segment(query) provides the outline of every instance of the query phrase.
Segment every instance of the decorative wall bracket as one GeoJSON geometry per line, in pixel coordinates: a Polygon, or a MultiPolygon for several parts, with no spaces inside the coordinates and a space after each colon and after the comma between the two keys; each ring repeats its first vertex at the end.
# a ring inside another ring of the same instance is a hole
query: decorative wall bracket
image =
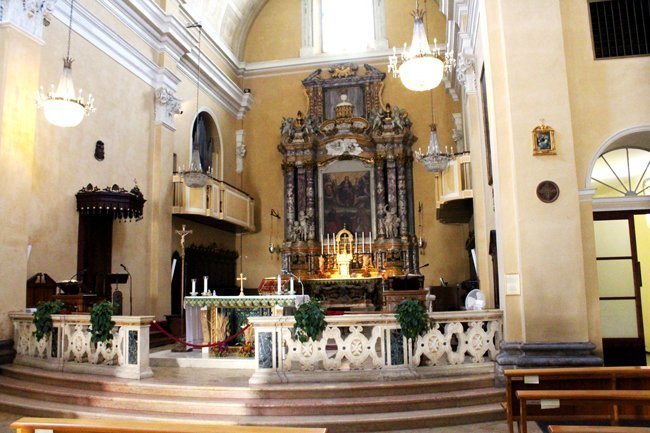
{"type": "Polygon", "coordinates": [[[42,38],[42,32],[43,26],[49,26],[57,0],[0,0],[0,23],[8,22],[13,24],[25,31],[38,38],[42,38]]]}
{"type": "Polygon", "coordinates": [[[172,130],[175,130],[175,122],[174,115],[178,114],[182,114],[181,105],[181,100],[175,96],[173,91],[165,87],[159,87],[155,92],[155,122],[161,123],[163,124],[172,130]]]}

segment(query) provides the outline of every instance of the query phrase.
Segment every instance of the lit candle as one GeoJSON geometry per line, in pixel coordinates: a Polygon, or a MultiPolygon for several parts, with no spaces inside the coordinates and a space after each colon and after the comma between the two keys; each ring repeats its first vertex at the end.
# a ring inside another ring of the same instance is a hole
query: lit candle
{"type": "Polygon", "coordinates": [[[282,275],[278,274],[277,279],[277,294],[280,295],[281,293],[281,287],[282,283],[281,276],[282,275]]]}
{"type": "Polygon", "coordinates": [[[208,293],[208,276],[204,276],[203,279],[204,277],[204,293],[208,293]]]}

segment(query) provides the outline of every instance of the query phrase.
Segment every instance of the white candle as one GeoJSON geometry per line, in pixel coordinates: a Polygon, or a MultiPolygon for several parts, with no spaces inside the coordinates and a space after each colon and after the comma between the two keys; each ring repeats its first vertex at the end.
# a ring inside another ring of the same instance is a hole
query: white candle
{"type": "Polygon", "coordinates": [[[281,276],[282,275],[278,274],[277,281],[277,294],[280,295],[281,293],[281,285],[282,283],[281,276]]]}
{"type": "Polygon", "coordinates": [[[355,237],[355,253],[358,253],[358,235],[356,231],[354,235],[355,237]]]}
{"type": "Polygon", "coordinates": [[[321,235],[321,256],[324,255],[324,242],[323,235],[321,235]]]}
{"type": "Polygon", "coordinates": [[[196,281],[197,281],[196,279],[192,279],[192,293],[190,294],[195,295],[196,293],[196,281]]]}
{"type": "Polygon", "coordinates": [[[203,278],[204,280],[204,293],[208,293],[208,276],[204,276],[203,278]]]}
{"type": "Polygon", "coordinates": [[[370,250],[370,254],[372,254],[372,232],[369,232],[369,240],[370,250]]]}
{"type": "Polygon", "coordinates": [[[362,253],[365,253],[365,232],[362,232],[362,253]]]}
{"type": "Polygon", "coordinates": [[[290,294],[294,294],[295,293],[294,290],[294,279],[295,278],[291,277],[290,282],[290,294]]]}

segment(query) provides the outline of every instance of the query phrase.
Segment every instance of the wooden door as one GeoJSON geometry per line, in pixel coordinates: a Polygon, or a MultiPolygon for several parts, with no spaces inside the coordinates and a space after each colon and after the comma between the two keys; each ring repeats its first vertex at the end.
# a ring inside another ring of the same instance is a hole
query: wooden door
{"type": "Polygon", "coordinates": [[[604,212],[594,214],[594,224],[597,267],[601,315],[601,327],[605,365],[646,365],[644,338],[640,291],[640,266],[637,256],[633,212],[604,212]]]}

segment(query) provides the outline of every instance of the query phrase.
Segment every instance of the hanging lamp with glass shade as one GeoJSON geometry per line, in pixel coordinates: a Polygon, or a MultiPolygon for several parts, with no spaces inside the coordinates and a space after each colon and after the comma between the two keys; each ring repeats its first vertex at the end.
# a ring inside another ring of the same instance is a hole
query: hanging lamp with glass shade
{"type": "MultiPolygon", "coordinates": [[[[393,77],[399,77],[406,88],[413,91],[425,91],[430,90],[438,86],[442,80],[444,72],[453,67],[454,61],[452,53],[447,53],[442,57],[437,49],[432,50],[428,42],[424,20],[425,10],[419,9],[419,0],[416,0],[416,7],[412,14],[414,22],[412,41],[409,48],[405,42],[402,53],[398,56],[394,46],[393,53],[389,58],[388,71],[393,73],[393,77]]],[[[434,47],[438,42],[434,37],[434,47]]]]}
{"type": "Polygon", "coordinates": [[[68,31],[67,50],[66,56],[63,60],[64,67],[57,86],[52,85],[50,91],[46,93],[42,87],[37,97],[37,105],[42,108],[45,116],[49,123],[62,127],[74,127],[80,124],[84,117],[95,111],[94,103],[94,99],[90,93],[85,100],[83,96],[83,91],[81,88],[76,94],[73,82],[71,68],[73,60],[70,56],[72,16],[74,7],[74,0],[71,0],[68,31]]]}
{"type": "Polygon", "coordinates": [[[437,130],[433,108],[433,93],[430,91],[431,122],[430,127],[430,133],[428,146],[426,154],[422,153],[421,149],[419,149],[414,152],[414,156],[417,161],[423,164],[428,171],[435,173],[443,172],[447,167],[453,155],[448,152],[442,152],[438,139],[437,130]]]}

